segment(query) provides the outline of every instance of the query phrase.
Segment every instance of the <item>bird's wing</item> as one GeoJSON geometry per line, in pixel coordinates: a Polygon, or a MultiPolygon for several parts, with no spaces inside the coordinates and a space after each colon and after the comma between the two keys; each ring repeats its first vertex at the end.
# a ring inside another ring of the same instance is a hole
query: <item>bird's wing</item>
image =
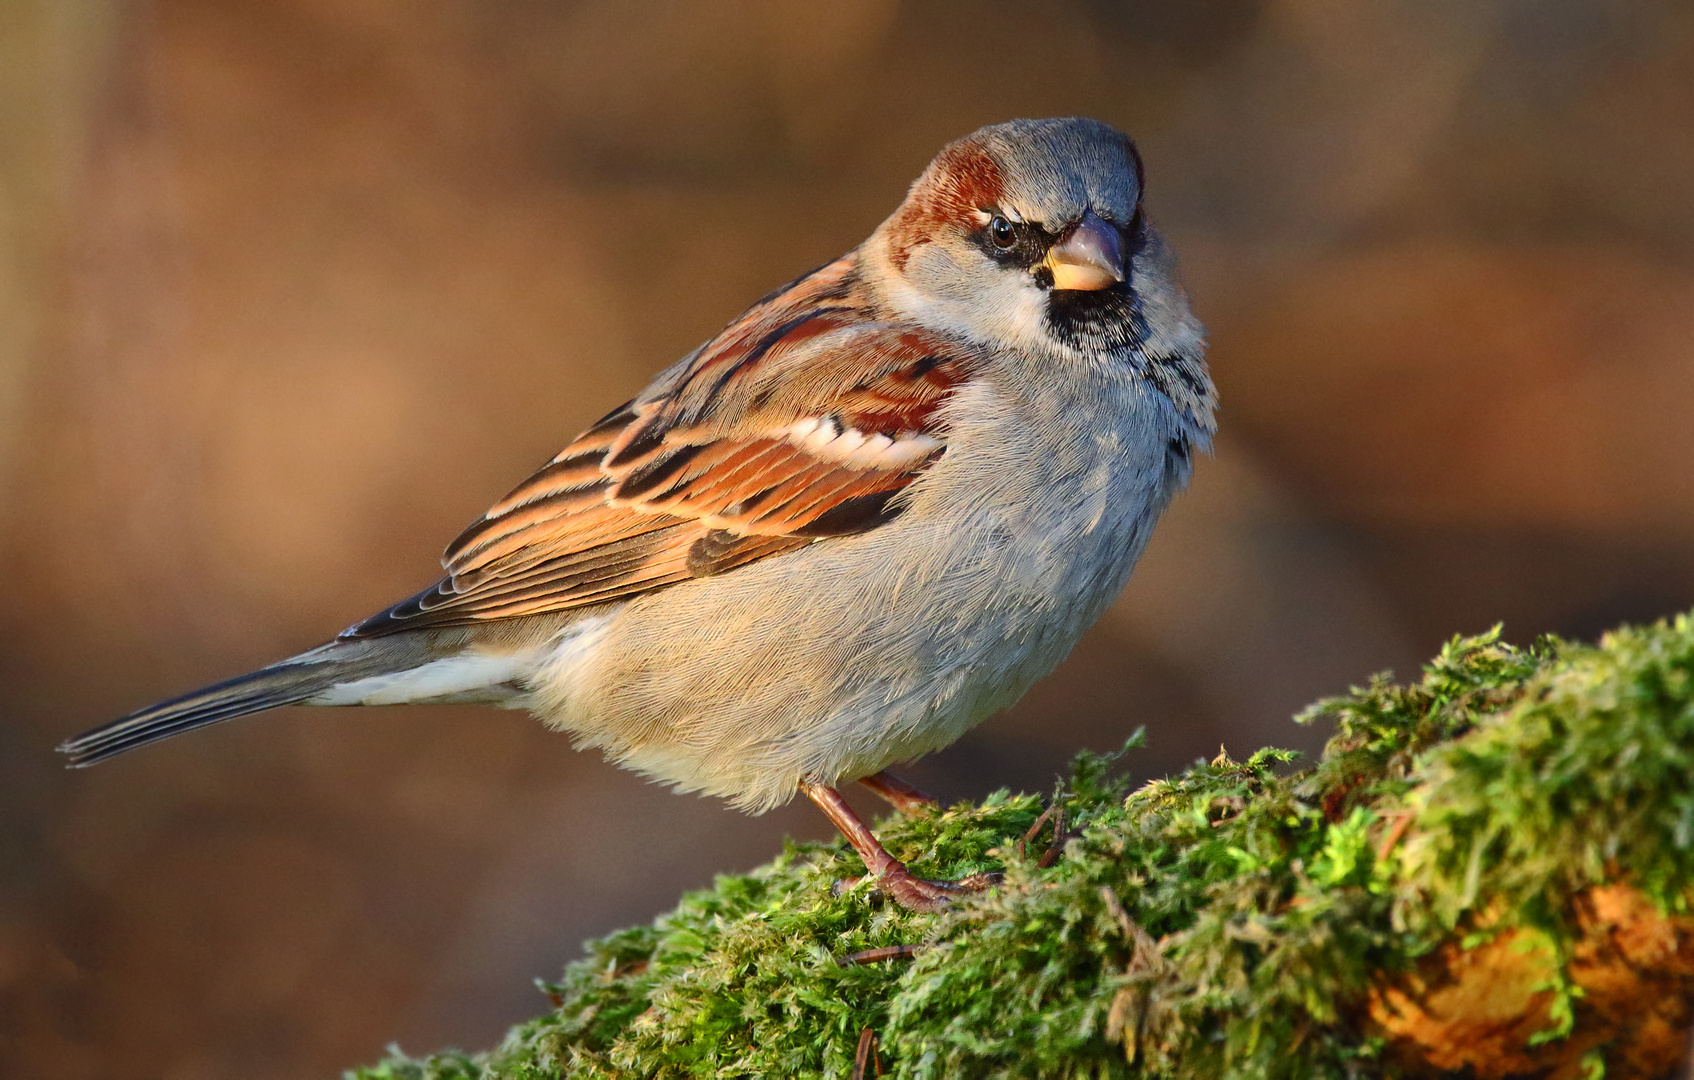
{"type": "Polygon", "coordinates": [[[962,343],[906,323],[879,320],[858,284],[851,255],[773,294],[684,361],[660,376],[644,393],[591,428],[459,536],[443,555],[447,576],[429,589],[348,629],[342,637],[371,637],[417,628],[456,625],[561,611],[627,597],[728,570],[829,537],[868,531],[892,519],[903,508],[896,496],[946,451],[936,411],[974,367],[974,357],[962,343]]]}

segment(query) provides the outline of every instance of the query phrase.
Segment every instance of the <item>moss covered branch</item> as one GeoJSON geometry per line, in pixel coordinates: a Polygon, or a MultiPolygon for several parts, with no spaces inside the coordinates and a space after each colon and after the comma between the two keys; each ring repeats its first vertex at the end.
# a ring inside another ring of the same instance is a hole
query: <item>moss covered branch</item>
{"type": "Polygon", "coordinates": [[[1454,640],[1411,686],[1380,679],[1301,716],[1338,725],[1321,761],[1302,773],[1276,768],[1291,756],[1267,749],[1242,762],[1222,758],[1128,792],[1113,759],[1085,756],[1053,796],[995,794],[979,804],[879,826],[889,849],[929,877],[1004,870],[1003,885],[942,915],[916,915],[877,901],[866,882],[836,896],[835,883],[863,871],[843,844],[794,844],[751,875],[722,877],[657,921],[601,939],[548,990],[555,1007],[482,1055],[390,1056],[355,1078],[893,1076],[915,1078],[999,1076],[1320,1077],[1406,1075],[1668,1076],[1685,1057],[1694,971],[1694,622],[1684,618],[1650,628],[1619,630],[1594,647],[1548,639],[1518,650],[1489,635],[1454,640]]]}

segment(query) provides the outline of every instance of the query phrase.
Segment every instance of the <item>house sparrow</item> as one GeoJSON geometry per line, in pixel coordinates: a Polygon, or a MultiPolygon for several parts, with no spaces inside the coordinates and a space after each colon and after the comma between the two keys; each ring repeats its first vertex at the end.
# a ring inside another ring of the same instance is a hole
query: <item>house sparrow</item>
{"type": "Polygon", "coordinates": [[[1203,332],[1176,277],[1173,255],[1142,211],[1143,167],[1129,138],[1097,120],[1019,120],[984,128],[943,148],[890,217],[857,249],[772,293],[589,429],[448,546],[441,581],[302,654],[117,720],[60,746],[78,767],[175,734],[277,706],[477,702],[524,709],[623,766],[683,790],[710,793],[757,814],[805,792],[838,824],[887,894],[908,907],[934,911],[962,886],[919,879],[885,851],[836,790],[857,779],[908,811],[925,797],[881,770],[949,744],[1050,672],[1120,591],[1161,513],[1213,433],[1214,390],[1203,358],[1203,332]]]}

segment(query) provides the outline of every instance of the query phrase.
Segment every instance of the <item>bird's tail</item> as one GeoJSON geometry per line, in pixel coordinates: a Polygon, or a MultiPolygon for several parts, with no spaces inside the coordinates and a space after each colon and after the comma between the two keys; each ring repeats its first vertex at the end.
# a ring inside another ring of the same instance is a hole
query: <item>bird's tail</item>
{"type": "Polygon", "coordinates": [[[84,767],[147,744],[219,722],[307,700],[349,680],[409,666],[416,661],[392,655],[395,650],[374,648],[371,643],[337,641],[272,665],[137,711],[65,741],[57,749],[68,756],[70,767],[84,767]]]}

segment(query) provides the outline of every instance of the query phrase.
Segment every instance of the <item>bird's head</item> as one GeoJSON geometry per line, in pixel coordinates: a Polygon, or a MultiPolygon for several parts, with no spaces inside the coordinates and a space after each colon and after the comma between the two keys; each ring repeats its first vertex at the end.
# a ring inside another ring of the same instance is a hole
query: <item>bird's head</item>
{"type": "Polygon", "coordinates": [[[981,129],[945,147],[913,184],[903,205],[880,227],[868,250],[890,280],[889,299],[911,316],[944,323],[969,336],[1025,344],[1086,343],[1103,334],[1118,343],[1128,340],[1139,277],[1163,274],[1162,265],[1137,258],[1153,238],[1141,206],[1144,171],[1131,139],[1110,125],[1085,118],[1017,120],[981,129]]]}

